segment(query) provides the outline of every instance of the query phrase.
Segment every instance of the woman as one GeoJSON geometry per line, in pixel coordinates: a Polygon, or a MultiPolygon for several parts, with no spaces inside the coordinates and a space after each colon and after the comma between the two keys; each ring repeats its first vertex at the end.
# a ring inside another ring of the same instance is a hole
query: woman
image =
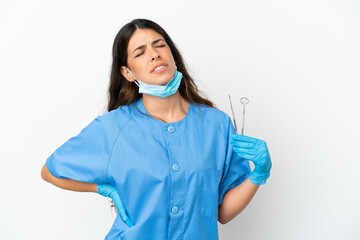
{"type": "Polygon", "coordinates": [[[265,142],[258,139],[236,134],[230,116],[214,107],[213,103],[199,95],[197,87],[187,71],[181,55],[168,35],[158,24],[146,19],[135,19],[123,27],[116,36],[113,47],[113,59],[109,91],[108,113],[97,117],[76,136],[72,137],[62,145],[47,159],[42,171],[43,178],[56,186],[74,191],[95,192],[113,200],[118,213],[113,225],[105,239],[111,240],[116,239],[218,239],[217,221],[225,225],[246,207],[261,184],[265,184],[270,175],[271,161],[265,142]],[[251,172],[248,160],[254,161],[255,169],[251,172]]]}

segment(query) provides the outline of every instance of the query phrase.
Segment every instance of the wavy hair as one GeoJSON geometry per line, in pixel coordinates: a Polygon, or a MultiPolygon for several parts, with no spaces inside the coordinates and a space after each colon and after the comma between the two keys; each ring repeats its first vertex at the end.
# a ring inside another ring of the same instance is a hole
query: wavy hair
{"type": "MultiPolygon", "coordinates": [[[[108,88],[108,99],[107,110],[108,112],[117,108],[120,106],[125,105],[132,104],[141,97],[142,93],[139,93],[139,87],[126,79],[121,73],[121,66],[128,66],[127,57],[128,59],[127,50],[129,41],[136,29],[152,29],[162,36],[170,48],[177,67],[177,70],[183,74],[183,77],[178,90],[181,96],[187,101],[195,104],[200,110],[199,103],[216,109],[216,105],[205,97],[200,95],[206,95],[198,89],[194,81],[188,72],[181,54],[170,37],[163,28],[153,21],[146,19],[135,19],[124,25],[119,31],[114,39],[112,51],[112,60],[110,80],[108,88]]],[[[114,207],[113,201],[111,201],[111,207],[114,207]]],[[[114,208],[116,213],[117,213],[116,208],[114,208]]]]}

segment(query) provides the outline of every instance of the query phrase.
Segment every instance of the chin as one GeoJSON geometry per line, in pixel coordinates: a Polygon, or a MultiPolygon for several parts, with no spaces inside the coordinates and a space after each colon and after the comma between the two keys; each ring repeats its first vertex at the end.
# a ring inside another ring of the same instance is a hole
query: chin
{"type": "Polygon", "coordinates": [[[167,84],[171,81],[172,77],[173,76],[169,76],[167,75],[165,76],[166,75],[160,77],[167,80],[155,81],[158,83],[153,83],[159,85],[163,85],[163,86],[167,84]]]}
{"type": "Polygon", "coordinates": [[[168,84],[170,80],[169,81],[163,82],[158,85],[160,85],[164,86],[168,84]]]}

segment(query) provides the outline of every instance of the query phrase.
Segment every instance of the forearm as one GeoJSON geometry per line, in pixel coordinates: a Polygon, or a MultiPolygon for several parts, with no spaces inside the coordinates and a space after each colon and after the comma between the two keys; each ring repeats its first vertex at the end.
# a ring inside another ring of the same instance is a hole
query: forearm
{"type": "Polygon", "coordinates": [[[232,220],[235,217],[247,206],[253,197],[260,186],[261,185],[255,185],[249,181],[248,177],[243,183],[227,192],[224,197],[221,205],[219,206],[218,217],[220,223],[225,224],[232,220]]]}
{"type": "Polygon", "coordinates": [[[57,178],[52,175],[51,174],[46,167],[46,165],[44,165],[41,175],[44,180],[60,188],[73,191],[84,192],[93,192],[97,193],[98,191],[95,183],[91,183],[81,182],[70,179],[61,179],[57,178]]]}

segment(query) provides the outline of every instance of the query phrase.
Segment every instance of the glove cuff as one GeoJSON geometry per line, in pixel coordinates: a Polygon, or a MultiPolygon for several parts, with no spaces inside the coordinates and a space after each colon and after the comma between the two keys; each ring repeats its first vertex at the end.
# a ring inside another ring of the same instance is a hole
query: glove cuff
{"type": "Polygon", "coordinates": [[[270,171],[266,173],[262,173],[260,174],[255,171],[252,171],[249,177],[249,180],[255,185],[262,185],[266,184],[267,179],[270,177],[270,171]]]}

